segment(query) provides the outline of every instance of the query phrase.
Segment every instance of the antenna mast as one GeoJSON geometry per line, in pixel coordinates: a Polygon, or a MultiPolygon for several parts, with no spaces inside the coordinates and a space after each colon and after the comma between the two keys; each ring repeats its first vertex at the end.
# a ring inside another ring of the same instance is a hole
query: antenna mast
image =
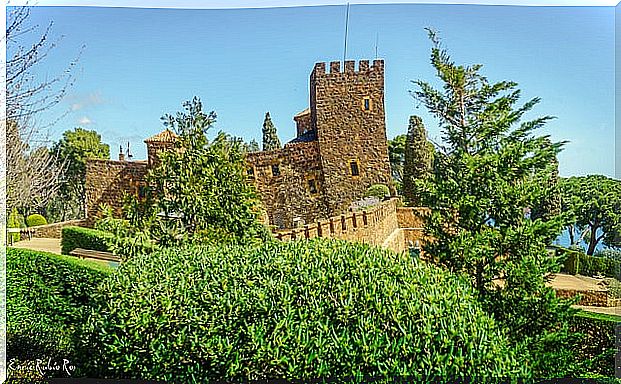
{"type": "Polygon", "coordinates": [[[379,58],[378,57],[378,38],[379,34],[380,33],[376,32],[375,50],[375,59],[379,58]]]}
{"type": "Polygon", "coordinates": [[[346,58],[347,46],[348,30],[349,14],[349,9],[350,5],[348,1],[346,9],[346,11],[345,32],[344,47],[343,59],[343,63],[345,63],[346,58]]]}

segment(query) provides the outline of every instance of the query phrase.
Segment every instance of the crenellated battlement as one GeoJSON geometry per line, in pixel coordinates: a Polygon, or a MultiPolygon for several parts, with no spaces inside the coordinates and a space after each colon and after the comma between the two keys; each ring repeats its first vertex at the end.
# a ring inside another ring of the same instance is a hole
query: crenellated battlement
{"type": "Polygon", "coordinates": [[[341,68],[342,61],[333,61],[329,63],[323,62],[319,62],[315,64],[312,74],[314,76],[321,76],[346,73],[344,74],[365,74],[371,72],[378,72],[383,74],[384,70],[384,60],[382,59],[373,60],[371,67],[369,60],[360,60],[356,70],[356,61],[350,60],[344,61],[344,68],[341,68]],[[328,73],[325,68],[330,68],[328,73]]]}

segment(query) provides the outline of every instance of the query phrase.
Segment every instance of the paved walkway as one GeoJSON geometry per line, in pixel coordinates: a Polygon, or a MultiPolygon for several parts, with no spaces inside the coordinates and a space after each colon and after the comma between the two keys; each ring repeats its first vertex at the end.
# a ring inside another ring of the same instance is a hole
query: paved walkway
{"type": "Polygon", "coordinates": [[[621,307],[607,307],[589,306],[575,305],[572,307],[576,308],[581,309],[585,311],[603,314],[619,316],[621,317],[621,307]]]}
{"type": "Polygon", "coordinates": [[[603,279],[599,279],[585,276],[577,275],[556,274],[552,281],[548,282],[547,285],[555,289],[562,289],[582,291],[605,291],[607,290],[606,286],[602,283],[603,279]]]}
{"type": "Polygon", "coordinates": [[[57,254],[61,254],[61,250],[60,239],[46,238],[33,238],[30,240],[23,240],[12,244],[11,247],[18,248],[40,251],[48,252],[57,254]]]}

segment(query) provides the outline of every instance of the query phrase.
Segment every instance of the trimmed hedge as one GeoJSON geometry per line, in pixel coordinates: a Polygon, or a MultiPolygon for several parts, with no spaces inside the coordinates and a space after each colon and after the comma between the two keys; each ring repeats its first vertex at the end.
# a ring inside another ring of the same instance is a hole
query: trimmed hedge
{"type": "Polygon", "coordinates": [[[581,313],[573,318],[570,324],[570,331],[582,334],[582,341],[578,346],[576,351],[577,359],[583,365],[582,372],[588,372],[604,376],[611,377],[615,377],[615,355],[616,351],[615,342],[615,329],[620,323],[616,321],[606,320],[600,318],[596,315],[589,313],[581,313]]]}
{"type": "Polygon", "coordinates": [[[114,235],[110,233],[94,229],[72,226],[69,226],[62,228],[61,249],[62,254],[69,254],[73,249],[80,248],[99,251],[109,251],[109,245],[114,239],[114,235]]]}
{"type": "MultiPolygon", "coordinates": [[[[14,207],[8,217],[7,224],[7,228],[21,228],[18,211],[14,207]]],[[[10,242],[16,242],[20,241],[21,237],[19,233],[10,233],[9,235],[9,239],[6,239],[10,242]]]]}
{"type": "Polygon", "coordinates": [[[600,257],[621,261],[621,249],[608,248],[604,248],[595,252],[595,256],[600,257]]]}
{"type": "Polygon", "coordinates": [[[574,275],[579,274],[587,276],[594,276],[600,274],[609,277],[621,278],[621,261],[603,257],[586,255],[577,251],[565,250],[560,251],[566,255],[563,272],[574,275]]]}
{"type": "Polygon", "coordinates": [[[395,377],[406,375],[411,382],[451,380],[472,376],[477,382],[490,377],[510,377],[527,375],[528,366],[519,363],[495,321],[482,310],[469,283],[447,271],[380,248],[334,240],[315,239],[288,243],[270,242],[259,247],[207,246],[161,250],[149,255],[139,255],[120,265],[117,273],[103,283],[100,295],[102,306],[85,327],[83,339],[88,347],[83,353],[91,377],[123,377],[180,382],[205,382],[213,380],[309,379],[318,377],[345,378],[395,377]]]}
{"type": "Polygon", "coordinates": [[[97,285],[109,274],[111,270],[95,263],[42,252],[20,249],[7,248],[6,258],[7,264],[7,361],[13,358],[23,361],[31,361],[48,357],[74,359],[74,329],[86,321],[86,311],[93,303],[91,299],[97,285]]]}
{"type": "Polygon", "coordinates": [[[31,214],[33,215],[29,215],[26,219],[26,225],[29,227],[44,225],[48,224],[48,223],[44,216],[43,216],[39,214],[31,214]]]}

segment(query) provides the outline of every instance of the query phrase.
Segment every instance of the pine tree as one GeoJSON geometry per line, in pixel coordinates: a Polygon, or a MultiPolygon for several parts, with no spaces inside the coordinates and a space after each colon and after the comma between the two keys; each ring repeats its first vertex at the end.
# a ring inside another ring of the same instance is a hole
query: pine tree
{"type": "Polygon", "coordinates": [[[277,130],[272,121],[269,112],[267,112],[264,119],[263,128],[262,133],[263,131],[263,150],[268,151],[282,148],[281,147],[281,143],[277,135],[277,130]]]}
{"type": "MultiPolygon", "coordinates": [[[[542,189],[542,198],[540,202],[532,207],[531,212],[531,219],[534,220],[536,219],[549,220],[561,214],[561,193],[559,185],[559,162],[555,155],[550,161],[548,167],[548,171],[543,173],[546,177],[542,182],[540,186],[542,189]]],[[[548,139],[545,140],[545,145],[552,145],[552,142],[548,139]]],[[[555,236],[549,240],[554,240],[555,236]]]]}
{"type": "Polygon", "coordinates": [[[418,116],[410,116],[409,124],[406,139],[404,155],[403,184],[403,195],[406,202],[411,205],[416,205],[420,204],[420,194],[418,191],[417,180],[422,180],[427,178],[430,174],[433,156],[433,145],[427,141],[427,134],[422,119],[418,116]]]}
{"type": "Polygon", "coordinates": [[[516,83],[508,81],[491,83],[480,73],[481,65],[464,66],[455,64],[441,45],[434,32],[428,30],[433,44],[431,62],[442,84],[438,90],[425,81],[414,81],[418,89],[411,93],[439,120],[443,141],[435,153],[432,175],[423,185],[424,204],[432,210],[425,224],[427,235],[435,240],[425,246],[425,251],[438,263],[455,272],[468,276],[484,308],[501,324],[516,347],[524,351],[523,360],[538,375],[560,376],[569,374],[573,366],[571,348],[573,342],[568,332],[568,321],[575,313],[567,300],[559,299],[545,283],[548,275],[559,270],[559,260],[549,256],[546,249],[547,240],[560,234],[561,219],[552,215],[546,220],[534,220],[526,213],[529,208],[540,205],[545,198],[545,189],[538,186],[550,184],[550,166],[564,143],[551,143],[549,137],[536,134],[552,117],[546,116],[523,122],[521,118],[539,102],[538,97],[516,107],[521,95],[516,83]]]}

